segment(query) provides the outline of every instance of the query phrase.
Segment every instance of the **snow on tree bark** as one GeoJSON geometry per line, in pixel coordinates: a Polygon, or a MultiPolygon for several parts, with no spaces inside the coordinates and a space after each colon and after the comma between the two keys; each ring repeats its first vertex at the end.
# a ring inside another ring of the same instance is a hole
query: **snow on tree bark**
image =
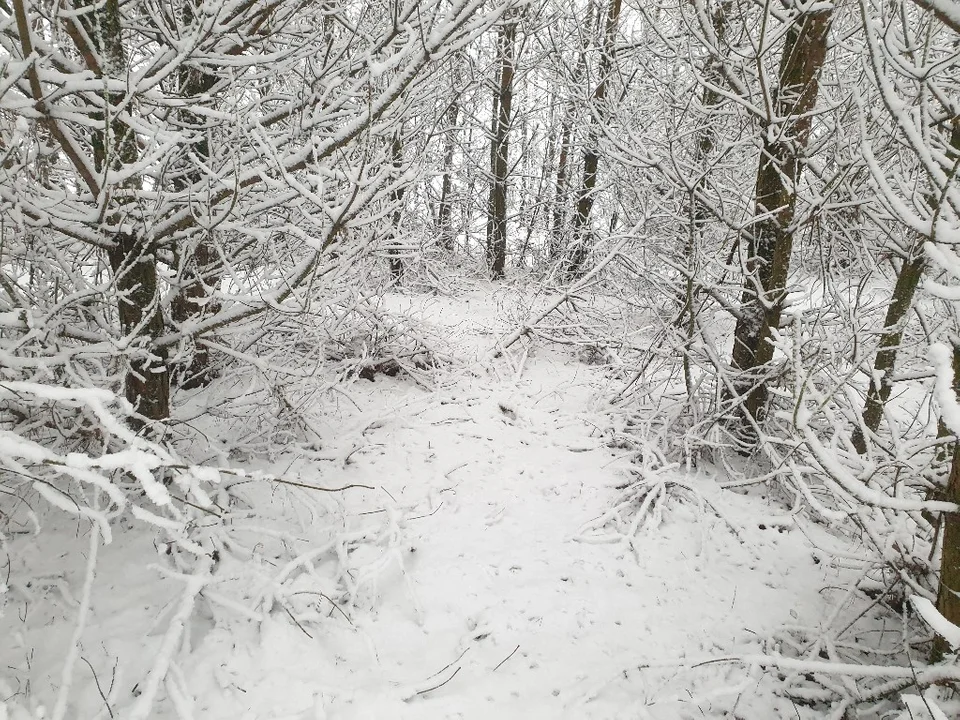
{"type": "MultiPolygon", "coordinates": [[[[939,585],[937,597],[937,609],[944,618],[955,625],[960,625],[960,513],[947,512],[942,515],[942,540],[939,585]]],[[[960,409],[957,405],[957,400],[960,396],[960,344],[955,337],[952,341],[952,351],[948,351],[943,345],[934,348],[942,351],[938,371],[938,392],[942,412],[946,414],[950,409],[950,417],[945,419],[948,426],[955,434],[960,432],[960,409]],[[948,381],[945,376],[952,376],[948,381]]],[[[946,486],[936,499],[960,504],[960,442],[954,441],[952,459],[946,486]]],[[[932,662],[939,662],[950,650],[949,643],[939,634],[934,640],[932,652],[932,662]]]]}
{"type": "Polygon", "coordinates": [[[735,329],[732,364],[739,373],[735,388],[743,399],[744,429],[750,428],[752,421],[763,418],[768,396],[766,369],[773,357],[773,334],[779,326],[784,302],[795,229],[793,225],[797,199],[797,188],[803,166],[804,153],[811,127],[811,114],[817,102],[820,73],[826,58],[827,40],[832,18],[832,10],[819,8],[809,12],[801,12],[792,22],[787,32],[779,72],[779,86],[773,102],[773,114],[763,131],[761,156],[756,181],[756,203],[752,233],[746,252],[741,300],[741,314],[735,329]]]}
{"type": "MultiPolygon", "coordinates": [[[[139,175],[129,171],[138,162],[139,154],[135,132],[120,117],[126,93],[106,90],[104,94],[104,112],[91,112],[94,126],[90,129],[95,171],[105,179],[100,211],[104,221],[100,227],[112,245],[107,252],[117,291],[119,318],[125,342],[134,349],[124,383],[126,397],[140,416],[150,420],[162,420],[170,415],[170,379],[165,349],[155,347],[154,341],[164,333],[164,320],[160,304],[155,248],[141,231],[142,221],[133,197],[142,184],[139,175]]],[[[119,0],[107,0],[102,4],[79,2],[88,11],[80,16],[80,22],[98,57],[98,66],[88,68],[107,85],[124,81],[128,68],[122,37],[119,0]]]]}
{"type": "Polygon", "coordinates": [[[598,83],[589,104],[591,115],[587,141],[583,157],[583,172],[571,229],[571,246],[567,262],[566,273],[569,278],[578,278],[582,276],[587,259],[592,249],[592,234],[590,230],[590,220],[596,198],[600,156],[600,126],[604,126],[609,115],[607,103],[607,91],[616,56],[616,41],[622,4],[622,0],[610,0],[604,27],[601,58],[598,71],[598,83]]]}
{"type": "Polygon", "coordinates": [[[503,278],[505,269],[507,237],[507,201],[509,170],[508,160],[510,127],[512,119],[513,82],[515,71],[515,43],[517,24],[513,18],[509,18],[501,28],[498,37],[499,81],[494,98],[491,143],[491,184],[488,207],[486,258],[493,279],[503,278]]]}

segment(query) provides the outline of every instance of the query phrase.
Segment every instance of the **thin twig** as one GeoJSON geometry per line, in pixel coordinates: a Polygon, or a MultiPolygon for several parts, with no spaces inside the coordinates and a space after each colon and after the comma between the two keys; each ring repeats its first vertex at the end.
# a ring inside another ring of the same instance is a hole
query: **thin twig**
{"type": "Polygon", "coordinates": [[[395,497],[384,487],[380,485],[380,490],[383,492],[395,503],[397,502],[395,497]]]}
{"type": "Polygon", "coordinates": [[[321,591],[312,590],[310,591],[299,591],[291,595],[306,594],[315,594],[328,601],[347,621],[353,627],[354,623],[338,604],[331,599],[331,598],[321,591]]]}
{"type": "MultiPolygon", "coordinates": [[[[324,492],[339,492],[349,489],[357,488],[371,490],[377,489],[367,485],[356,483],[338,487],[328,488],[306,483],[288,480],[272,475],[260,473],[251,473],[241,470],[211,466],[210,469],[215,470],[219,473],[235,476],[246,482],[259,481],[264,481],[304,488],[324,492]]],[[[182,471],[189,471],[192,466],[181,464],[168,464],[169,468],[182,471]]],[[[230,487],[241,483],[233,483],[230,487]]]]}
{"type": "Polygon", "coordinates": [[[431,512],[427,514],[422,515],[408,518],[409,521],[430,517],[437,513],[441,509],[443,505],[443,501],[441,501],[435,509],[431,512]]]}
{"type": "Polygon", "coordinates": [[[214,511],[196,504],[170,493],[170,497],[184,504],[211,515],[223,520],[223,516],[214,511]]]}
{"type": "Polygon", "coordinates": [[[308,638],[313,639],[313,637],[302,625],[295,617],[282,601],[280,605],[294,623],[308,638]]]}
{"type": "Polygon", "coordinates": [[[263,479],[280,484],[293,486],[313,490],[324,492],[340,492],[349,489],[357,488],[371,490],[376,490],[371,486],[358,483],[350,484],[338,487],[331,488],[327,488],[310,484],[270,477],[263,479]]]}
{"type": "Polygon", "coordinates": [[[455,671],[448,678],[442,682],[432,687],[422,690],[416,692],[416,695],[423,695],[438,689],[442,687],[451,681],[460,671],[461,667],[457,667],[455,671]]]}
{"type": "Polygon", "coordinates": [[[450,475],[457,471],[457,470],[461,469],[469,464],[469,462],[463,462],[448,470],[444,473],[444,477],[449,479],[450,475]]]}
{"type": "Polygon", "coordinates": [[[98,691],[104,703],[110,717],[110,718],[114,718],[114,714],[110,705],[107,697],[101,687],[97,674],[92,665],[85,657],[81,656],[80,658],[89,668],[92,674],[98,691]]]}
{"type": "Polygon", "coordinates": [[[519,643],[510,654],[500,662],[497,666],[493,668],[492,672],[495,672],[512,657],[519,650],[520,646],[519,643]]]}
{"type": "Polygon", "coordinates": [[[459,656],[442,668],[430,676],[426,678],[428,680],[441,674],[448,669],[453,665],[461,660],[464,656],[469,650],[471,646],[469,646],[463,650],[459,656]]]}

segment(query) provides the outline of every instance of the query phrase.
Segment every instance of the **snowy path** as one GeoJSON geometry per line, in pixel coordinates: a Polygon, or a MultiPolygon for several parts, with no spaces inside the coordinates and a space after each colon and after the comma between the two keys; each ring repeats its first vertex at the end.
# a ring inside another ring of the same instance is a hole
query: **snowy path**
{"type": "MultiPolygon", "coordinates": [[[[420,720],[529,718],[797,718],[792,705],[771,695],[767,677],[724,662],[680,671],[670,661],[756,651],[756,641],[790,624],[817,626],[826,601],[818,592],[836,572],[818,562],[802,532],[763,529],[756,520],[773,512],[760,498],[722,492],[706,474],[684,478],[739,528],[737,534],[712,511],[699,512],[695,501],[668,501],[660,527],[641,530],[638,554],[620,545],[576,542],[579,527],[608,510],[620,487],[635,479],[625,451],[606,447],[602,399],[607,385],[601,369],[585,365],[564,349],[532,344],[523,363],[477,361],[511,321],[501,299],[474,292],[461,299],[396,300],[457,356],[451,368],[437,372],[435,391],[401,378],[354,382],[320,420],[328,454],[350,459],[347,463],[301,462],[276,470],[327,486],[362,483],[379,489],[346,494],[343,507],[355,525],[382,523],[389,512],[399,519],[399,546],[362,548],[382,570],[359,591],[352,606],[307,629],[297,627],[278,611],[259,624],[230,615],[197,618],[191,627],[192,653],[175,671],[180,686],[196,699],[192,716],[203,720],[420,720]]],[[[103,673],[120,666],[127,686],[145,672],[176,590],[136,559],[153,551],[145,534],[105,549],[103,562],[126,571],[102,574],[94,600],[96,622],[85,641],[86,654],[103,673]],[[137,593],[122,589],[133,579],[137,593]]],[[[20,681],[56,685],[57,661],[70,634],[71,611],[34,602],[31,616],[44,619],[37,627],[20,626],[16,651],[1,656],[20,681]]],[[[56,567],[79,547],[68,538],[60,561],[39,539],[24,561],[60,574],[77,593],[82,575],[56,567]]],[[[273,519],[287,527],[299,511],[280,496],[273,519]]],[[[89,676],[80,695],[83,707],[104,709],[89,676]]],[[[156,717],[177,717],[167,700],[156,706],[156,717]]],[[[303,594],[313,598],[326,588],[304,586],[303,594]]]]}
{"type": "MultiPolygon", "coordinates": [[[[488,372],[460,372],[441,379],[441,390],[429,393],[410,383],[386,379],[358,383],[349,391],[354,404],[329,429],[341,428],[341,450],[363,441],[337,481],[382,484],[383,492],[365,499],[365,508],[393,505],[408,510],[403,561],[407,580],[398,570],[380,580],[368,613],[358,613],[356,632],[333,631],[307,656],[291,657],[291,646],[303,653],[304,638],[285,622],[264,633],[256,657],[238,663],[236,652],[225,661],[236,678],[246,677],[243,693],[232,693],[236,704],[213,701],[202,717],[379,718],[683,718],[734,706],[747,685],[760,703],[762,681],[721,665],[698,671],[637,671],[637,665],[720,654],[799,619],[815,624],[824,576],[801,533],[760,529],[750,517],[769,515],[771,509],[758,499],[734,495],[724,497],[708,477],[691,479],[741,526],[741,542],[717,516],[677,503],[669,505],[661,527],[644,535],[640,562],[622,547],[572,541],[580,526],[608,509],[618,487],[632,479],[623,451],[607,448],[597,427],[604,419],[595,405],[603,374],[561,351],[539,347],[532,350],[518,380],[507,362],[488,372]]],[[[465,330],[456,307],[437,313],[462,346],[489,347],[496,332],[473,324],[465,330]]],[[[749,698],[740,698],[742,717],[773,717],[769,703],[751,713],[749,698]]],[[[223,661],[214,652],[207,664],[223,661]]]]}

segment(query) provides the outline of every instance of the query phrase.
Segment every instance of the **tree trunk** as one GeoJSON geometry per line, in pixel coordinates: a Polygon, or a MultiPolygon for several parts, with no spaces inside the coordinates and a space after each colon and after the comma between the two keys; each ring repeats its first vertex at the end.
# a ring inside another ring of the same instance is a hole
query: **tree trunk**
{"type": "Polygon", "coordinates": [[[743,427],[747,435],[751,434],[753,420],[761,420],[766,408],[768,392],[764,371],[773,356],[772,336],[780,324],[793,241],[797,188],[803,165],[802,161],[811,126],[810,114],[816,105],[820,73],[825,61],[832,11],[825,9],[805,13],[795,20],[787,32],[779,74],[779,89],[774,104],[775,116],[764,130],[763,143],[756,183],[755,223],[747,254],[739,318],[735,329],[732,365],[740,373],[734,382],[745,412],[743,427]]]}
{"type": "MultiPolygon", "coordinates": [[[[944,513],[942,520],[942,548],[939,589],[936,607],[942,616],[955,625],[960,626],[960,513],[944,513]]],[[[947,486],[939,499],[960,504],[960,442],[954,442],[952,462],[947,486]]],[[[960,344],[953,338],[953,391],[960,398],[960,344]]],[[[932,662],[938,662],[951,650],[945,639],[936,635],[932,653],[932,662]]]]}
{"type": "Polygon", "coordinates": [[[117,290],[121,328],[133,346],[138,347],[147,355],[143,358],[132,357],[125,381],[125,396],[141,416],[151,420],[161,420],[170,416],[170,380],[166,351],[151,349],[151,341],[164,333],[164,321],[159,304],[156,261],[151,249],[135,234],[119,233],[112,238],[117,245],[107,253],[117,290]]]}
{"type": "Polygon", "coordinates": [[[863,427],[858,426],[854,430],[852,438],[856,450],[861,454],[866,453],[867,448],[864,428],[870,432],[876,432],[883,417],[883,410],[892,390],[891,376],[895,368],[897,355],[909,312],[925,266],[923,246],[922,242],[916,245],[901,266],[884,322],[884,327],[876,357],[862,416],[863,427]]]}
{"type": "MultiPolygon", "coordinates": [[[[393,207],[391,218],[390,241],[395,244],[388,250],[389,256],[389,264],[391,277],[396,284],[402,284],[405,268],[404,262],[399,249],[395,245],[398,236],[402,217],[403,201],[405,189],[403,185],[397,184],[390,194],[390,201],[393,207]]],[[[403,147],[400,130],[394,135],[391,145],[391,155],[392,163],[399,177],[402,165],[402,153],[403,147]]]]}
{"type": "Polygon", "coordinates": [[[584,153],[582,182],[572,223],[571,234],[572,242],[566,270],[568,278],[574,279],[582,276],[591,248],[589,223],[595,198],[600,155],[599,144],[600,128],[606,121],[608,114],[605,102],[609,77],[613,68],[616,49],[616,39],[622,0],[610,0],[606,19],[597,86],[591,99],[591,110],[590,127],[584,153]]]}
{"type": "MultiPolygon", "coordinates": [[[[185,324],[216,313],[222,308],[213,298],[222,280],[222,269],[214,238],[204,231],[196,237],[194,244],[175,247],[175,253],[178,275],[171,303],[171,320],[179,330],[185,324]]],[[[187,134],[192,134],[195,138],[186,147],[187,151],[173,179],[174,189],[182,192],[200,186],[204,179],[204,167],[212,157],[206,119],[186,109],[178,113],[178,121],[187,134]]],[[[196,66],[184,65],[178,68],[177,77],[180,96],[187,102],[198,103],[214,89],[218,81],[218,77],[196,66]]],[[[204,386],[212,380],[211,357],[209,349],[201,344],[195,344],[191,358],[178,371],[181,386],[187,388],[204,386]]],[[[195,18],[195,11],[191,0],[183,6],[182,22],[184,27],[191,27],[195,18]]]]}
{"type": "MultiPolygon", "coordinates": [[[[908,314],[925,268],[924,238],[919,239],[900,268],[887,312],[862,416],[863,427],[858,426],[854,429],[852,440],[856,450],[861,454],[866,453],[867,447],[864,429],[876,433],[882,419],[885,405],[892,391],[891,377],[895,369],[897,356],[908,314]]],[[[960,153],[960,124],[954,123],[950,137],[950,148],[955,159],[960,153]]],[[[932,213],[936,214],[939,198],[934,193],[929,199],[932,213]]]]}
{"type": "MultiPolygon", "coordinates": [[[[91,139],[95,171],[104,177],[108,206],[105,215],[105,227],[115,245],[107,253],[118,298],[118,312],[121,329],[127,343],[133,350],[125,380],[125,396],[143,419],[160,420],[168,417],[170,408],[170,384],[166,353],[152,347],[154,340],[164,333],[164,321],[159,301],[157,264],[153,249],[141,235],[124,227],[136,226],[137,208],[132,205],[125,206],[110,194],[116,190],[139,190],[140,177],[129,177],[118,185],[110,185],[110,174],[137,163],[139,153],[135,134],[117,116],[125,93],[105,93],[106,113],[95,113],[91,139]]],[[[89,11],[80,16],[80,22],[101,58],[102,66],[94,71],[99,78],[124,79],[128,71],[121,35],[119,0],[105,0],[104,4],[88,2],[77,3],[89,11]]]]}
{"type": "Polygon", "coordinates": [[[498,39],[498,53],[500,61],[500,75],[497,93],[494,98],[494,114],[491,150],[491,173],[492,179],[488,207],[486,258],[493,279],[503,279],[506,259],[507,211],[508,151],[514,72],[514,47],[517,23],[509,21],[501,28],[498,39]]]}
{"type": "Polygon", "coordinates": [[[447,254],[452,254],[455,246],[455,237],[452,224],[452,202],[451,197],[453,186],[453,166],[456,147],[456,129],[459,113],[460,74],[455,64],[452,78],[451,101],[445,113],[444,152],[444,163],[441,184],[441,193],[438,205],[437,220],[439,235],[439,245],[447,254]]]}
{"type": "Polygon", "coordinates": [[[455,244],[452,222],[452,204],[451,200],[452,186],[453,163],[456,144],[454,135],[459,109],[458,103],[453,101],[447,111],[447,127],[444,143],[444,169],[442,177],[441,192],[438,208],[437,219],[439,231],[439,243],[441,248],[449,254],[453,253],[455,244]]]}
{"type": "Polygon", "coordinates": [[[558,159],[557,164],[554,206],[553,213],[553,224],[550,247],[550,260],[560,259],[565,247],[565,229],[566,217],[565,206],[567,199],[567,179],[572,127],[572,119],[569,113],[564,118],[562,125],[558,159]]]}

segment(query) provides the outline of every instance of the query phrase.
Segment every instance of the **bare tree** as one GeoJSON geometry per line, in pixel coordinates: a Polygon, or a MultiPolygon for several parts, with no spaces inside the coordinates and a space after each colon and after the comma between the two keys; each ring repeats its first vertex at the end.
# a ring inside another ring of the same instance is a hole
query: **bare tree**
{"type": "MultiPolygon", "coordinates": [[[[862,424],[854,428],[852,440],[858,452],[863,455],[868,449],[866,435],[878,432],[885,408],[894,386],[893,377],[906,324],[927,265],[924,244],[931,239],[931,233],[918,233],[914,231],[909,234],[917,239],[906,251],[899,249],[900,265],[891,297],[886,313],[861,418],[862,424]]],[[[936,128],[928,136],[935,145],[942,145],[947,163],[960,157],[960,124],[954,123],[952,127],[936,128]]],[[[918,93],[929,98],[925,103],[928,111],[940,116],[949,116],[952,111],[947,100],[947,108],[935,99],[949,98],[935,84],[933,88],[925,88],[918,93]]],[[[937,187],[936,178],[932,178],[933,190],[926,193],[925,202],[932,217],[939,216],[944,189],[937,187]]],[[[902,27],[900,31],[909,32],[910,28],[902,27]]],[[[928,82],[925,78],[920,87],[928,82]]]]}
{"type": "MultiPolygon", "coordinates": [[[[356,11],[354,31],[339,31],[330,16],[355,10],[302,4],[298,0],[182,6],[181,15],[147,12],[137,3],[83,3],[80,12],[47,17],[31,0],[16,0],[10,13],[0,6],[1,45],[9,57],[33,60],[5,64],[0,70],[5,102],[26,124],[40,123],[56,147],[58,187],[27,183],[10,172],[0,175],[0,203],[40,234],[61,277],[60,291],[88,296],[84,308],[95,307],[97,298],[114,298],[114,309],[84,316],[85,327],[71,327],[72,342],[115,348],[126,361],[125,394],[144,420],[160,420],[170,415],[170,354],[204,373],[206,346],[217,329],[272,313],[307,307],[317,278],[375,246],[382,217],[399,199],[391,147],[370,138],[391,137],[403,116],[427,96],[424,72],[447,47],[461,45],[487,30],[504,8],[481,13],[481,0],[356,11]],[[85,259],[71,267],[58,263],[63,254],[85,259]]],[[[30,305],[20,296],[9,302],[30,305]]]]}
{"type": "Polygon", "coordinates": [[[460,102],[459,97],[463,80],[460,70],[460,54],[452,60],[450,98],[444,117],[443,140],[444,146],[440,196],[437,207],[437,220],[440,247],[447,253],[452,253],[455,246],[455,237],[452,220],[454,159],[457,145],[457,128],[460,112],[460,102]]]}
{"type": "MultiPolygon", "coordinates": [[[[32,63],[25,82],[21,85],[59,144],[97,208],[98,218],[87,238],[105,252],[115,283],[122,342],[133,349],[125,382],[125,395],[141,416],[153,421],[168,417],[170,409],[169,377],[165,350],[154,345],[165,329],[159,298],[155,243],[146,235],[137,197],[142,185],[137,166],[141,156],[135,132],[126,116],[129,100],[118,82],[130,71],[122,39],[122,21],[118,0],[109,0],[102,4],[80,3],[85,11],[69,17],[65,26],[86,69],[102,83],[103,93],[86,108],[90,122],[89,128],[71,129],[52,110],[43,89],[45,81],[36,63],[32,63]],[[94,163],[90,167],[81,145],[87,142],[94,163]]],[[[31,57],[36,47],[35,30],[24,0],[14,1],[18,47],[24,57],[31,57]]]]}
{"type": "Polygon", "coordinates": [[[499,30],[497,46],[499,77],[493,100],[490,159],[491,184],[489,197],[486,242],[486,259],[493,278],[498,280],[504,276],[506,258],[508,211],[507,203],[509,167],[509,144],[512,115],[513,88],[515,71],[515,45],[517,25],[516,19],[512,16],[506,20],[499,30]]]}
{"type": "MultiPolygon", "coordinates": [[[[391,277],[395,283],[400,284],[403,280],[405,266],[401,249],[396,246],[400,231],[400,226],[403,214],[402,204],[405,192],[405,186],[399,182],[399,180],[390,193],[390,202],[393,208],[390,220],[389,241],[393,245],[387,249],[390,254],[389,262],[391,277]]],[[[395,170],[399,177],[403,165],[403,140],[401,136],[402,127],[394,135],[391,141],[391,159],[395,170]]]]}
{"type": "Polygon", "coordinates": [[[756,204],[751,236],[746,249],[742,295],[734,338],[732,364],[740,374],[736,384],[748,419],[744,427],[751,427],[750,422],[762,418],[768,398],[767,380],[764,373],[773,356],[774,347],[771,341],[780,325],[795,231],[794,221],[798,187],[813,113],[817,100],[820,74],[827,54],[827,39],[832,17],[832,10],[816,8],[811,11],[800,11],[790,20],[780,65],[778,86],[770,108],[770,116],[763,131],[761,156],[756,181],[756,204]]]}
{"type": "Polygon", "coordinates": [[[567,261],[566,274],[572,278],[580,278],[591,247],[590,219],[596,197],[600,155],[599,143],[601,134],[599,127],[607,124],[609,116],[607,101],[608,88],[616,57],[616,41],[622,4],[621,0],[609,0],[603,33],[601,56],[598,69],[597,85],[589,101],[590,125],[584,150],[582,175],[575,212],[572,219],[571,244],[567,261]]]}

